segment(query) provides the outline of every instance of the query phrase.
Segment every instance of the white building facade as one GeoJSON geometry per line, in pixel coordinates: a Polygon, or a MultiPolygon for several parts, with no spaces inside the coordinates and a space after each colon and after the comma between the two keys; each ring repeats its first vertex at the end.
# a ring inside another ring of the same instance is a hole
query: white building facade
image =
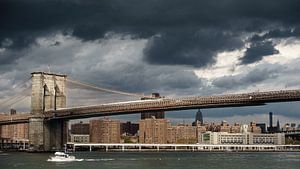
{"type": "Polygon", "coordinates": [[[204,132],[198,141],[201,144],[226,144],[247,145],[259,144],[264,145],[281,145],[285,144],[285,137],[284,133],[264,134],[258,133],[260,134],[247,132],[242,133],[238,133],[218,132],[204,132]]]}
{"type": "Polygon", "coordinates": [[[89,143],[90,141],[90,136],[89,135],[75,134],[71,134],[70,137],[71,142],[76,143],[89,143]]]}

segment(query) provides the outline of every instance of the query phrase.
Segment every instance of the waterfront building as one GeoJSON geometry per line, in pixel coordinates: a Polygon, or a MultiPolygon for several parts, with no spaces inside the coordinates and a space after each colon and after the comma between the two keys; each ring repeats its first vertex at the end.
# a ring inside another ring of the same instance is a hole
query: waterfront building
{"type": "Polygon", "coordinates": [[[199,140],[202,140],[202,134],[206,132],[207,131],[207,127],[202,125],[196,125],[197,129],[197,134],[196,132],[197,136],[196,134],[197,142],[197,143],[201,141],[199,140]]]}
{"type": "Polygon", "coordinates": [[[90,135],[86,134],[70,134],[70,138],[71,142],[76,143],[89,143],[90,141],[90,135]]]}
{"type": "Polygon", "coordinates": [[[167,132],[167,143],[170,144],[175,144],[176,142],[176,128],[175,128],[171,126],[169,126],[167,132]]]}
{"type": "Polygon", "coordinates": [[[198,139],[197,138],[197,131],[198,127],[197,126],[181,124],[179,124],[175,126],[170,126],[168,129],[168,134],[167,141],[168,143],[185,144],[193,144],[197,143],[198,139]]]}
{"type": "Polygon", "coordinates": [[[235,123],[234,125],[230,127],[230,133],[240,133],[241,127],[242,126],[238,123],[235,123]]]}
{"type": "Polygon", "coordinates": [[[118,120],[114,120],[105,118],[103,119],[95,120],[91,120],[90,123],[90,142],[93,143],[120,143],[120,121],[118,120]]]}
{"type": "Polygon", "coordinates": [[[6,125],[2,125],[1,130],[1,138],[8,140],[16,141],[19,140],[27,140],[28,138],[28,123],[22,123],[18,124],[14,124],[6,125]]]}
{"type": "Polygon", "coordinates": [[[258,123],[255,125],[261,129],[261,133],[266,133],[267,132],[266,129],[266,124],[264,123],[258,123]]]}
{"type": "Polygon", "coordinates": [[[260,134],[254,133],[250,133],[249,136],[249,142],[250,140],[249,144],[266,144],[281,145],[285,144],[285,134],[283,133],[266,134],[260,134]]]}
{"type": "Polygon", "coordinates": [[[202,140],[198,143],[205,144],[227,144],[248,145],[258,144],[265,145],[280,145],[285,144],[285,135],[282,133],[267,134],[257,133],[246,132],[240,133],[217,132],[213,132],[209,131],[207,132],[202,134],[202,140]]]}
{"type": "Polygon", "coordinates": [[[255,133],[261,133],[261,128],[257,126],[255,122],[250,122],[250,129],[249,127],[250,131],[250,132],[255,133]]]}
{"type": "Polygon", "coordinates": [[[126,136],[133,136],[137,135],[139,128],[139,124],[135,123],[131,123],[129,120],[128,122],[119,124],[121,125],[120,127],[121,135],[126,136]]]}
{"type": "Polygon", "coordinates": [[[81,121],[80,123],[76,123],[71,125],[71,134],[78,134],[85,135],[89,135],[90,129],[89,130],[90,126],[88,123],[84,123],[81,121]]]}
{"type": "Polygon", "coordinates": [[[291,127],[293,128],[296,128],[296,123],[291,123],[291,127]]]}
{"type": "Polygon", "coordinates": [[[218,132],[220,128],[219,125],[218,125],[214,123],[210,123],[212,124],[207,124],[206,127],[207,129],[205,130],[210,131],[218,132]]]}
{"type": "Polygon", "coordinates": [[[244,124],[242,125],[241,126],[241,130],[240,128],[241,133],[245,133],[249,132],[249,126],[245,124],[244,124]]]}
{"type": "Polygon", "coordinates": [[[218,131],[221,132],[230,132],[231,127],[230,126],[227,122],[228,121],[223,121],[222,120],[221,125],[218,126],[218,131]]]}
{"type": "Polygon", "coordinates": [[[139,141],[140,143],[155,144],[162,144],[167,143],[168,129],[171,125],[169,120],[163,119],[156,119],[153,115],[152,118],[147,118],[139,121],[139,141]]]}

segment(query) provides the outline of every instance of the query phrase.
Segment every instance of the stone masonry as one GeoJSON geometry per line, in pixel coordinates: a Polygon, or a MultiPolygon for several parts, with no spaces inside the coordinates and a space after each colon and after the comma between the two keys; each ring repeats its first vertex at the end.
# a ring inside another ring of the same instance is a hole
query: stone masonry
{"type": "Polygon", "coordinates": [[[36,116],[29,119],[29,143],[33,150],[38,151],[47,151],[52,150],[61,149],[64,142],[66,142],[66,122],[62,120],[50,121],[45,121],[43,117],[43,112],[49,110],[55,110],[59,108],[66,108],[66,80],[67,76],[65,75],[41,72],[32,72],[32,84],[31,107],[31,113],[36,116]]]}

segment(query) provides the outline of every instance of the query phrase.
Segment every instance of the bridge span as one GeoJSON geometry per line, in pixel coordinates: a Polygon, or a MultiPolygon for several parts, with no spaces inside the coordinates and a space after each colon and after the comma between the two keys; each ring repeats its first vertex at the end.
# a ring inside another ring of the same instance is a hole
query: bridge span
{"type": "Polygon", "coordinates": [[[260,92],[237,94],[224,95],[210,96],[202,96],[173,99],[164,98],[151,100],[144,100],[124,102],[106,104],[102,104],[91,106],[78,107],[70,108],[63,108],[56,110],[45,111],[45,116],[47,120],[64,119],[69,119],[84,118],[98,116],[103,116],[120,115],[153,111],[166,111],[177,110],[198,109],[198,108],[202,109],[211,108],[230,107],[253,106],[264,105],[267,103],[277,102],[281,102],[300,101],[300,90],[287,90],[283,91],[278,91],[260,92]]]}
{"type": "MultiPolygon", "coordinates": [[[[66,86],[67,76],[59,74],[40,72],[33,72],[32,75],[31,106],[31,112],[27,114],[4,116],[0,116],[0,126],[5,125],[19,123],[29,123],[28,126],[29,144],[37,151],[45,151],[61,149],[63,145],[67,142],[67,121],[74,119],[84,118],[138,113],[156,111],[167,111],[178,110],[215,108],[226,107],[254,106],[263,105],[274,102],[283,102],[300,101],[300,90],[286,90],[263,92],[258,92],[238,94],[207,96],[200,96],[180,98],[175,99],[171,98],[164,98],[111,103],[80,107],[66,108],[66,86]]],[[[101,88],[96,88],[102,91],[112,91],[101,88]]],[[[128,95],[130,93],[118,92],[114,91],[112,92],[119,93],[128,95]]]]}
{"type": "MultiPolygon", "coordinates": [[[[49,110],[44,112],[42,116],[46,120],[56,120],[61,119],[68,120],[84,118],[104,116],[122,115],[146,112],[157,111],[168,111],[177,110],[198,109],[216,108],[225,107],[257,106],[264,105],[268,103],[277,102],[283,102],[300,101],[300,90],[283,90],[281,91],[257,92],[238,94],[223,95],[209,96],[204,96],[190,97],[174,99],[165,98],[149,100],[141,100],[124,102],[120,102],[87,106],[68,108],[62,108],[55,110],[49,110]]],[[[24,114],[22,115],[17,115],[7,116],[0,118],[0,124],[24,123],[29,122],[29,118],[37,117],[33,114],[24,114]]]]}

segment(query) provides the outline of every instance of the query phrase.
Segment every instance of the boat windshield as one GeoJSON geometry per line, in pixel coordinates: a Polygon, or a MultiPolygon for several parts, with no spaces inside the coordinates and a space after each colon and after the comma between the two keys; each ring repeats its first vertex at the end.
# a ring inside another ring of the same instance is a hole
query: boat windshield
{"type": "Polygon", "coordinates": [[[57,152],[53,155],[58,156],[65,157],[69,157],[67,156],[69,155],[62,152],[57,152]]]}

